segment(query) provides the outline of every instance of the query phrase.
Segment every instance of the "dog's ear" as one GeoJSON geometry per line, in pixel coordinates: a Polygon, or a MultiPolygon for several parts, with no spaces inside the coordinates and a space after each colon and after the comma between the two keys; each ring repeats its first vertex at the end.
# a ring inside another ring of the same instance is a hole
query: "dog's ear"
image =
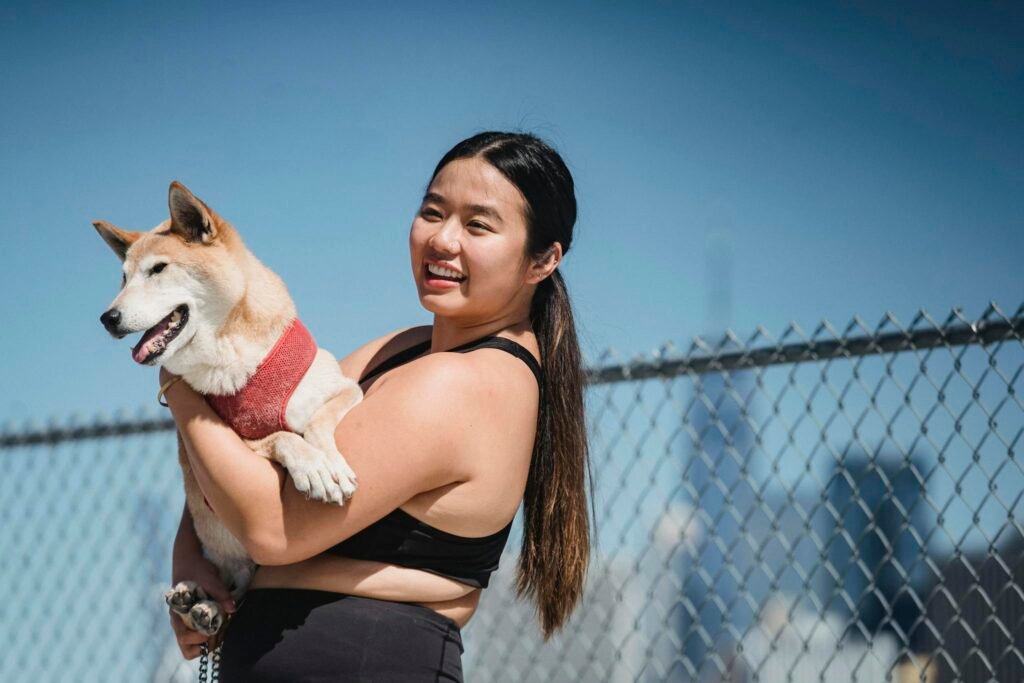
{"type": "Polygon", "coordinates": [[[172,181],[169,190],[169,206],[171,221],[170,232],[179,236],[186,242],[198,242],[204,244],[210,244],[218,238],[218,229],[211,210],[200,200],[191,193],[184,185],[177,181],[172,181]]]}
{"type": "Polygon", "coordinates": [[[131,245],[143,235],[143,233],[127,231],[119,228],[105,221],[99,220],[95,220],[93,224],[98,233],[119,258],[121,261],[125,260],[127,252],[131,245]]]}

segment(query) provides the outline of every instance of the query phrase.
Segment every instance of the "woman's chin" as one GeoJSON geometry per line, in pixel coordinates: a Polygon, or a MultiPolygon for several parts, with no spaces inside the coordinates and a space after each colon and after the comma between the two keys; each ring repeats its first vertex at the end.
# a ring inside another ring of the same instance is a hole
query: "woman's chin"
{"type": "Polygon", "coordinates": [[[421,306],[429,312],[439,316],[450,317],[457,316],[464,312],[465,307],[465,303],[463,299],[456,300],[453,298],[447,299],[442,295],[430,292],[420,294],[420,300],[421,306]]]}

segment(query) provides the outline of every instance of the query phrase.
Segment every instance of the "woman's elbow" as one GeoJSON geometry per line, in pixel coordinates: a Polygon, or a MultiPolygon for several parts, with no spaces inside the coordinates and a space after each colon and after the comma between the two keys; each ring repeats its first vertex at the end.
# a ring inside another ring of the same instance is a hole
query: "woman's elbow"
{"type": "Polygon", "coordinates": [[[310,558],[315,554],[302,544],[289,543],[287,538],[272,534],[265,534],[252,537],[244,544],[252,559],[256,564],[270,566],[293,564],[310,558]]]}
{"type": "Polygon", "coordinates": [[[247,536],[242,544],[255,564],[268,566],[289,564],[295,561],[291,559],[287,543],[278,535],[267,533],[254,533],[247,536]]]}

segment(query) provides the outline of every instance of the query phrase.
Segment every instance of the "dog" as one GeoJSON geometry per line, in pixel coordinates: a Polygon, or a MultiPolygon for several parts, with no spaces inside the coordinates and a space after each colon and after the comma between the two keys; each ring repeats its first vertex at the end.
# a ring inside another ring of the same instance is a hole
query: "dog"
{"type": "MultiPolygon", "coordinates": [[[[356,491],[357,477],[337,449],[333,433],[340,419],[364,397],[358,383],[342,373],[334,356],[317,346],[299,319],[283,281],[246,248],[237,230],[177,181],[170,184],[168,199],[170,217],[148,232],[129,232],[104,221],[93,221],[95,229],[123,263],[121,290],[100,320],[114,338],[144,332],[131,354],[137,364],[165,367],[207,398],[208,403],[256,452],[285,466],[298,490],[311,499],[341,506],[356,491]]],[[[201,493],[179,434],[178,447],[187,504],[206,558],[215,565],[237,601],[244,593],[256,568],[243,546],[219,521],[201,493]]],[[[220,607],[193,581],[181,581],[165,594],[166,602],[192,630],[215,636],[227,620],[220,607]]]]}

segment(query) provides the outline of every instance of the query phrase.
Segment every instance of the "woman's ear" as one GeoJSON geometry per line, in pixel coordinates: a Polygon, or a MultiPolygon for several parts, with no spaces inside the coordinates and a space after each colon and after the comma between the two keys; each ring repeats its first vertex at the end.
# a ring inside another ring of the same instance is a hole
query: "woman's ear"
{"type": "Polygon", "coordinates": [[[542,255],[535,260],[531,266],[527,281],[530,284],[536,284],[540,282],[551,275],[561,261],[562,255],[562,247],[560,242],[554,241],[542,255]]]}

